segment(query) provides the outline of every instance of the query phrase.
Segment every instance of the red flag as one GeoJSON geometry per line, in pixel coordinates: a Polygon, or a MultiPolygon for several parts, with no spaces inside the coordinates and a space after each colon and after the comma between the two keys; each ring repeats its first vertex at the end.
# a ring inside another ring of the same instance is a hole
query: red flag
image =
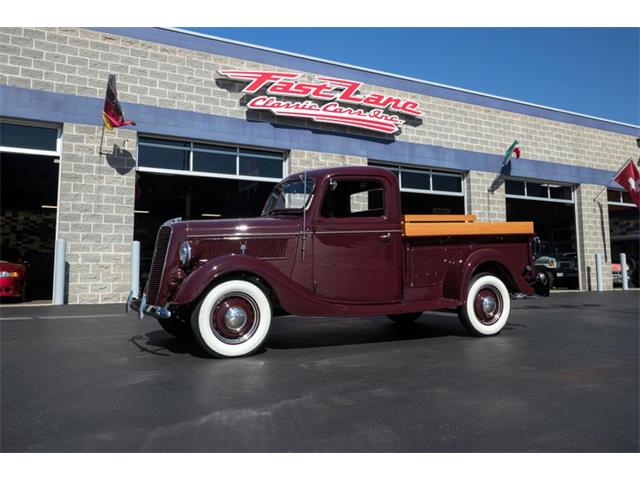
{"type": "Polygon", "coordinates": [[[614,180],[628,191],[634,203],[640,208],[640,173],[632,160],[630,160],[625,167],[620,170],[614,179],[614,180]]]}
{"type": "Polygon", "coordinates": [[[118,100],[116,84],[116,77],[114,74],[110,74],[109,76],[104,105],[102,116],[106,128],[110,129],[130,125],[136,125],[134,121],[124,119],[123,111],[118,100]]]}

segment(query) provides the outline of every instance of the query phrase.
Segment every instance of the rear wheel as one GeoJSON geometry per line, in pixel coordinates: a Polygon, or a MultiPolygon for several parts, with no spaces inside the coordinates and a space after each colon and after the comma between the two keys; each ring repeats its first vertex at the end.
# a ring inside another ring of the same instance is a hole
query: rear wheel
{"type": "Polygon", "coordinates": [[[192,338],[192,333],[189,325],[177,319],[168,318],[170,319],[158,319],[160,326],[168,333],[178,338],[192,338]]]}
{"type": "Polygon", "coordinates": [[[413,313],[396,314],[392,315],[388,315],[388,318],[399,324],[404,325],[412,323],[422,316],[423,312],[411,312],[413,313]]]}
{"type": "Polygon", "coordinates": [[[503,281],[494,275],[483,274],[474,277],[471,281],[465,303],[458,310],[459,317],[463,325],[473,334],[479,336],[485,336],[494,335],[500,332],[507,322],[510,314],[510,294],[503,281]]]}
{"type": "Polygon", "coordinates": [[[243,280],[230,280],[213,287],[204,297],[192,314],[191,327],[196,339],[205,352],[211,355],[224,358],[244,356],[253,353],[261,347],[266,339],[270,328],[272,315],[271,305],[267,296],[261,288],[250,282],[243,280]]]}

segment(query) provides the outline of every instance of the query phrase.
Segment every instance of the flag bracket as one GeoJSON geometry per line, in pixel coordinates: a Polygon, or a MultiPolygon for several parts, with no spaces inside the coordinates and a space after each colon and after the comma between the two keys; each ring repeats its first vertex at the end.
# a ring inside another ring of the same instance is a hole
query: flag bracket
{"type": "Polygon", "coordinates": [[[103,146],[105,129],[105,125],[102,126],[101,141],[100,139],[99,154],[101,155],[105,155],[105,156],[110,152],[103,151],[103,146]]]}

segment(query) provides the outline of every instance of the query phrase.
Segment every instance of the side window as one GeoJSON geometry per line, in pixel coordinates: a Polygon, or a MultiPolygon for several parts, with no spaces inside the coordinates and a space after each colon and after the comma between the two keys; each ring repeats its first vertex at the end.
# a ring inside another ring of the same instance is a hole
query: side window
{"type": "Polygon", "coordinates": [[[380,217],[384,215],[384,190],[381,182],[374,180],[332,180],[327,189],[324,199],[321,211],[321,215],[326,218],[371,217],[380,217]]]}

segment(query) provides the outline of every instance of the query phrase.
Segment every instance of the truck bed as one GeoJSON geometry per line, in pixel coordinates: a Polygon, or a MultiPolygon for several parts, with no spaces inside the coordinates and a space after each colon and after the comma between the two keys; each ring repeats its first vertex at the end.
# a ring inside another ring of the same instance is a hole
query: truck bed
{"type": "Polygon", "coordinates": [[[534,234],[534,229],[533,222],[476,222],[476,215],[403,215],[403,236],[409,237],[452,236],[485,235],[513,235],[534,234]]]}

